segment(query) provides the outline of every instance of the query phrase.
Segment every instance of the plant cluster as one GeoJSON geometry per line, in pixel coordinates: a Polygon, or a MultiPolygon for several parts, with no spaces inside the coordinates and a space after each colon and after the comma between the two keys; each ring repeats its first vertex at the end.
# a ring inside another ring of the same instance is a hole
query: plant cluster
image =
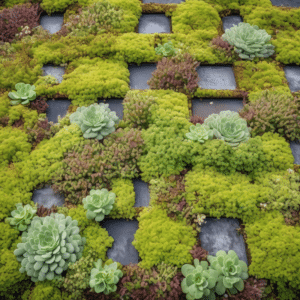
{"type": "Polygon", "coordinates": [[[38,3],[32,5],[27,3],[22,5],[16,5],[12,8],[8,9],[3,9],[0,14],[0,40],[4,42],[11,42],[15,39],[15,35],[19,33],[19,30],[21,30],[21,26],[26,26],[30,29],[39,25],[39,21],[40,15],[42,11],[38,3]]]}
{"type": "Polygon", "coordinates": [[[162,60],[157,63],[157,69],[152,73],[152,77],[147,82],[151,89],[169,89],[188,95],[192,96],[196,91],[198,87],[199,76],[196,70],[200,63],[195,60],[189,53],[183,53],[183,60],[178,59],[177,57],[173,57],[169,58],[163,57],[162,60]]]}
{"type": "Polygon", "coordinates": [[[218,37],[213,38],[211,42],[211,44],[215,46],[217,48],[226,51],[226,55],[229,57],[232,57],[232,50],[234,50],[234,46],[230,45],[228,42],[223,40],[221,36],[216,36],[218,37]]]}
{"type": "Polygon", "coordinates": [[[202,124],[198,123],[195,125],[191,125],[190,128],[190,132],[185,135],[188,139],[202,143],[209,139],[212,139],[214,134],[213,129],[212,130],[209,126],[202,124]]]}
{"type": "Polygon", "coordinates": [[[10,92],[8,95],[10,98],[14,100],[15,101],[11,101],[12,106],[13,105],[17,105],[21,103],[23,105],[29,104],[31,100],[32,101],[36,99],[36,97],[35,86],[33,85],[22,83],[17,83],[15,86],[15,87],[17,91],[10,92]]]}
{"type": "Polygon", "coordinates": [[[165,57],[177,55],[177,51],[174,47],[172,43],[172,41],[169,41],[163,45],[159,44],[155,49],[155,51],[157,55],[161,55],[165,57]]]}
{"type": "Polygon", "coordinates": [[[300,140],[300,117],[299,113],[300,109],[300,99],[296,97],[293,97],[275,90],[263,90],[256,96],[256,100],[244,106],[243,110],[240,111],[240,116],[246,120],[248,125],[252,128],[252,136],[261,135],[266,132],[275,132],[291,141],[300,140]]]}
{"type": "Polygon", "coordinates": [[[239,57],[243,59],[252,60],[256,57],[264,57],[266,58],[272,55],[276,51],[272,50],[276,47],[271,44],[266,44],[272,37],[263,29],[259,29],[258,25],[252,25],[242,22],[237,25],[233,25],[232,29],[226,29],[224,34],[222,36],[223,40],[227,42],[234,47],[235,52],[239,54],[239,57]]]}
{"type": "Polygon", "coordinates": [[[62,214],[52,214],[49,216],[40,218],[36,216],[32,220],[31,225],[28,230],[23,232],[22,237],[22,243],[19,243],[17,248],[14,252],[18,261],[21,262],[22,267],[20,269],[21,273],[27,272],[33,282],[48,280],[59,278],[63,271],[67,269],[70,262],[76,262],[81,256],[86,239],[81,237],[79,234],[78,222],[70,217],[66,217],[62,214]]]}
{"type": "Polygon", "coordinates": [[[5,61],[13,60],[14,55],[16,51],[16,50],[13,46],[13,45],[8,42],[4,42],[0,41],[0,63],[4,62],[5,61]]]}
{"type": "Polygon", "coordinates": [[[49,106],[46,101],[48,99],[40,97],[39,97],[34,100],[35,101],[30,101],[30,109],[33,109],[38,111],[36,112],[40,113],[38,114],[45,113],[47,109],[49,106]]]}

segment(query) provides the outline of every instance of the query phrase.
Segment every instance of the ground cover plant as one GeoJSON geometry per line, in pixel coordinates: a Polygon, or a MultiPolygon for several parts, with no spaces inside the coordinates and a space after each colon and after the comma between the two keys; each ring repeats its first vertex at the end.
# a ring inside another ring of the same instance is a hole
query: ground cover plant
{"type": "Polygon", "coordinates": [[[27,300],[55,299],[68,300],[111,299],[180,300],[184,299],[235,300],[263,299],[268,300],[296,300],[300,298],[300,166],[294,164],[294,157],[289,143],[300,140],[300,92],[291,92],[283,67],[287,64],[299,64],[299,8],[274,7],[270,0],[187,0],[179,4],[144,4],[139,0],[78,0],[54,1],[0,0],[0,230],[0,299],[27,300]],[[208,218],[237,218],[241,225],[237,230],[245,242],[248,265],[232,250],[219,250],[213,255],[203,248],[200,236],[208,218]],[[120,219],[137,222],[138,226],[131,243],[139,255],[138,263],[122,264],[118,258],[110,258],[108,250],[118,243],[104,226],[106,222],[120,219]],[[196,68],[215,64],[225,65],[232,64],[237,86],[235,90],[201,89],[196,68]],[[244,108],[238,112],[226,110],[202,118],[192,113],[192,98],[243,98],[244,108]],[[162,13],[170,18],[172,33],[138,34],[139,19],[143,13],[162,13]],[[148,80],[149,90],[130,89],[130,63],[157,63],[157,67],[148,80]],[[34,192],[47,185],[64,196],[64,204],[45,206],[33,201],[34,192]],[[40,25],[40,14],[51,14],[57,12],[65,14],[62,29],[52,35],[40,25]],[[48,120],[51,99],[71,101],[66,114],[55,123],[48,120]],[[134,183],[135,178],[149,184],[149,206],[136,207],[138,192],[134,183]],[[48,63],[66,67],[62,83],[52,76],[44,76],[41,68],[48,63]],[[244,18],[242,23],[224,32],[221,18],[238,13],[244,18]],[[109,98],[123,98],[123,117],[119,118],[107,103],[98,103],[99,98],[109,102],[109,98]]]}

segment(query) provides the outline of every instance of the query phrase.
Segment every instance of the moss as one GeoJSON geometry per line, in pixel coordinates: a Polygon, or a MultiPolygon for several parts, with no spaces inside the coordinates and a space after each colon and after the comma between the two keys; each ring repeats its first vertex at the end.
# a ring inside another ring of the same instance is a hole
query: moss
{"type": "Polygon", "coordinates": [[[0,250],[6,249],[10,250],[14,250],[16,249],[12,248],[12,244],[16,242],[15,241],[19,239],[19,235],[20,233],[18,229],[13,228],[8,224],[1,222],[0,225],[1,232],[0,245],[0,250]]]}
{"type": "Polygon", "coordinates": [[[95,223],[91,220],[87,219],[86,212],[88,211],[81,205],[79,205],[75,208],[71,208],[68,212],[68,216],[69,216],[73,219],[77,220],[78,222],[78,226],[79,226],[81,231],[85,230],[87,226],[93,226],[94,224],[95,223]]]}
{"type": "Polygon", "coordinates": [[[70,5],[76,2],[76,0],[53,0],[55,1],[49,0],[42,0],[41,4],[40,4],[42,9],[48,14],[50,15],[54,12],[62,12],[70,5]]]}

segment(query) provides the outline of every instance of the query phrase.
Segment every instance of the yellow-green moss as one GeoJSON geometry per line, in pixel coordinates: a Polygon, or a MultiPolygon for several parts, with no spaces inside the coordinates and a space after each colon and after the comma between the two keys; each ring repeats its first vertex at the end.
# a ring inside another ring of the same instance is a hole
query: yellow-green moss
{"type": "Polygon", "coordinates": [[[70,5],[78,1],[74,0],[42,0],[41,4],[40,5],[43,10],[44,10],[50,15],[55,12],[62,12],[70,5]]]}

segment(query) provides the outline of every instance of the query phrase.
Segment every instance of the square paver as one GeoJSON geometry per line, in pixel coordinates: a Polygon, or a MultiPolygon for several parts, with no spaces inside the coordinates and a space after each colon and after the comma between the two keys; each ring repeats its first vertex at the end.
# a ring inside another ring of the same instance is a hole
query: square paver
{"type": "Polygon", "coordinates": [[[57,123],[58,121],[58,115],[60,115],[62,119],[67,113],[68,108],[71,103],[71,100],[50,100],[46,101],[49,106],[46,111],[46,115],[48,119],[49,123],[51,120],[53,123],[57,123]]]}
{"type": "Polygon", "coordinates": [[[200,87],[204,89],[225,90],[235,90],[236,88],[236,83],[234,73],[232,67],[233,66],[200,66],[197,68],[197,72],[200,78],[199,82],[198,83],[200,87]]]}
{"type": "Polygon", "coordinates": [[[121,263],[123,265],[127,265],[130,263],[137,264],[139,261],[139,256],[138,252],[132,244],[132,242],[134,239],[134,235],[138,228],[138,220],[130,220],[128,221],[124,219],[115,219],[113,220],[104,220],[101,226],[107,230],[109,235],[113,237],[114,241],[112,247],[113,248],[108,249],[107,254],[108,258],[121,263]]]}
{"type": "Polygon", "coordinates": [[[54,192],[50,185],[45,185],[45,187],[41,189],[37,189],[33,191],[32,200],[34,203],[38,203],[43,206],[47,208],[51,208],[54,205],[59,206],[63,206],[65,202],[65,198],[62,194],[54,192]]]}
{"type": "Polygon", "coordinates": [[[43,28],[47,30],[52,34],[56,33],[58,31],[62,28],[64,17],[64,15],[59,13],[55,13],[50,16],[47,15],[41,16],[40,20],[40,24],[43,28]]]}
{"type": "Polygon", "coordinates": [[[291,92],[295,92],[299,90],[300,90],[300,66],[285,66],[283,69],[285,73],[285,76],[288,82],[291,92]]]}
{"type": "Polygon", "coordinates": [[[123,99],[113,98],[109,98],[111,99],[102,99],[98,100],[98,104],[102,103],[107,104],[109,104],[109,106],[108,106],[111,111],[115,111],[119,119],[122,120],[123,116],[123,103],[122,105],[123,99]]]}
{"type": "Polygon", "coordinates": [[[294,163],[295,164],[296,164],[300,165],[300,141],[292,141],[294,142],[290,142],[290,146],[295,160],[294,163]]]}
{"type": "Polygon", "coordinates": [[[135,195],[135,203],[134,207],[140,207],[149,206],[150,200],[150,195],[148,187],[148,183],[145,182],[140,179],[133,179],[132,182],[133,180],[135,195]]]}
{"type": "Polygon", "coordinates": [[[300,0],[271,0],[271,3],[275,6],[294,7],[300,7],[300,0]]]}
{"type": "Polygon", "coordinates": [[[209,255],[215,255],[220,250],[224,250],[226,253],[230,250],[234,250],[237,254],[240,260],[244,261],[248,264],[246,252],[245,243],[242,235],[239,235],[236,229],[240,227],[239,223],[237,219],[229,218],[219,218],[221,219],[213,218],[206,218],[205,223],[201,225],[201,233],[200,231],[199,236],[201,243],[201,247],[208,251],[209,255]]]}
{"type": "Polygon", "coordinates": [[[138,33],[150,34],[155,33],[169,33],[171,32],[170,25],[170,19],[166,16],[163,14],[142,14],[142,15],[139,20],[138,33]]]}
{"type": "Polygon", "coordinates": [[[142,64],[139,66],[133,65],[129,65],[128,67],[130,74],[130,88],[133,89],[148,89],[150,88],[147,82],[152,76],[152,74],[156,69],[156,64],[142,64]]]}
{"type": "Polygon", "coordinates": [[[241,99],[203,99],[203,100],[196,98],[197,99],[192,99],[192,114],[195,115],[199,116],[204,119],[208,117],[209,115],[214,114],[218,114],[222,111],[224,111],[228,110],[237,112],[243,108],[243,100],[241,99]]]}
{"type": "Polygon", "coordinates": [[[243,20],[241,16],[236,16],[234,15],[232,16],[223,17],[222,20],[224,33],[227,30],[225,29],[229,29],[234,26],[232,25],[237,25],[242,22],[243,22],[243,20]]]}
{"type": "Polygon", "coordinates": [[[65,68],[63,67],[51,65],[50,64],[48,65],[44,65],[42,68],[44,72],[44,76],[51,75],[55,77],[58,81],[60,83],[61,83],[63,79],[62,75],[65,73],[65,68]]]}

